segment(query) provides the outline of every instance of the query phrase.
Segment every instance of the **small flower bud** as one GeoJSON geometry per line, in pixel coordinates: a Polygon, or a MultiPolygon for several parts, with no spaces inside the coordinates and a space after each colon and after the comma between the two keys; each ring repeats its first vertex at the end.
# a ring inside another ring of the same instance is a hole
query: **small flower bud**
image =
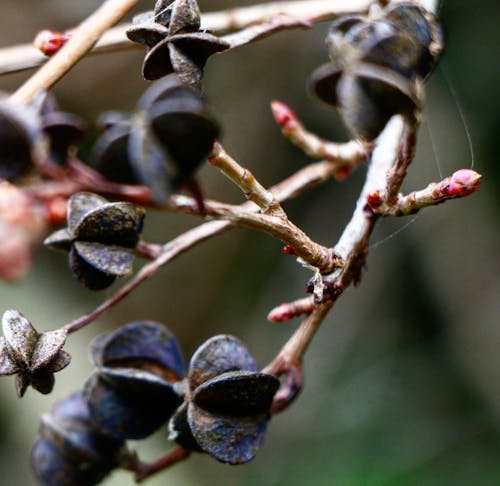
{"type": "Polygon", "coordinates": [[[469,169],[462,169],[457,171],[449,178],[449,182],[443,186],[443,193],[453,197],[458,197],[470,195],[478,189],[482,176],[473,170],[469,169]]]}
{"type": "Polygon", "coordinates": [[[33,42],[34,47],[38,49],[47,56],[51,56],[54,54],[69,40],[70,36],[68,33],[63,33],[51,30],[46,29],[39,32],[36,36],[33,42]]]}

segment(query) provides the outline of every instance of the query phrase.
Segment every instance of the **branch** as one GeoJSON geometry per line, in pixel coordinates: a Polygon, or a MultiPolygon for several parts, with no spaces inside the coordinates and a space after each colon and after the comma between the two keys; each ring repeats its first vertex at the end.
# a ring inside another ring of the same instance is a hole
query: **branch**
{"type": "MultiPolygon", "coordinates": [[[[272,18],[282,15],[297,19],[298,24],[303,23],[302,19],[307,18],[308,22],[316,23],[321,21],[330,20],[344,13],[367,10],[371,0],[299,0],[301,1],[274,2],[207,13],[202,13],[201,29],[208,30],[219,34],[243,29],[257,23],[267,23],[272,18]]],[[[47,57],[31,44],[24,44],[0,49],[0,74],[6,74],[36,67],[47,61],[47,57]]],[[[102,37],[92,48],[90,54],[97,54],[126,49],[137,49],[142,47],[129,40],[126,36],[126,31],[132,24],[126,23],[109,30],[102,37]]],[[[251,34],[257,33],[252,29],[251,34]]],[[[258,34],[255,38],[261,38],[258,34]]]]}
{"type": "MultiPolygon", "coordinates": [[[[343,267],[324,277],[324,281],[327,291],[324,296],[325,301],[317,305],[303,321],[273,360],[263,371],[278,376],[285,374],[291,369],[301,364],[303,356],[316,332],[336,300],[351,283],[358,283],[360,276],[360,272],[365,260],[367,251],[369,238],[377,218],[371,210],[367,209],[366,196],[377,188],[386,187],[386,175],[388,171],[397,161],[399,149],[399,144],[403,130],[403,121],[401,117],[395,116],[389,122],[377,140],[364,185],[358,198],[356,208],[351,219],[334,248],[335,252],[343,258],[345,263],[343,267]]],[[[293,307],[293,303],[288,306],[293,307]]]]}
{"type": "MultiPolygon", "coordinates": [[[[118,303],[136,288],[155,274],[158,270],[169,262],[198,244],[216,235],[221,234],[233,228],[234,224],[229,221],[210,221],[184,233],[162,246],[158,256],[151,262],[145,265],[121,288],[112,296],[92,311],[63,326],[68,333],[75,332],[96,320],[101,315],[118,303]]],[[[305,189],[322,182],[332,175],[332,167],[330,163],[321,162],[309,165],[270,189],[278,201],[293,198],[299,194],[305,189]]],[[[254,203],[246,203],[241,207],[249,207],[254,203]]],[[[194,199],[191,204],[195,205],[194,199]]]]}
{"type": "Polygon", "coordinates": [[[285,103],[278,101],[272,101],[271,106],[275,120],[281,128],[283,135],[295,145],[302,149],[311,158],[328,160],[336,164],[336,168],[335,175],[337,179],[344,179],[356,166],[365,161],[370,150],[368,145],[356,140],[346,143],[335,143],[327,141],[306,130],[295,114],[285,103]]]}
{"type": "Polygon", "coordinates": [[[106,0],[102,5],[73,31],[70,39],[45,65],[12,95],[11,100],[28,103],[38,92],[49,88],[53,85],[65,74],[92,48],[103,33],[119,20],[132,8],[137,4],[139,0],[106,0]]]}
{"type": "Polygon", "coordinates": [[[262,186],[248,169],[242,167],[226,153],[220,144],[216,142],[208,161],[241,188],[248,199],[256,204],[262,209],[261,213],[250,212],[238,207],[219,203],[215,204],[205,203],[206,214],[230,220],[242,225],[262,230],[279,239],[294,250],[294,253],[308,264],[326,273],[343,264],[331,250],[314,242],[299,228],[290,221],[285,212],[273,194],[262,186]]]}
{"type": "Polygon", "coordinates": [[[140,463],[135,466],[135,479],[137,483],[139,483],[156,473],[164,470],[179,462],[183,461],[191,455],[191,451],[181,446],[177,446],[156,460],[150,463],[140,463]]]}
{"type": "Polygon", "coordinates": [[[481,175],[474,171],[469,169],[461,169],[450,176],[437,183],[431,183],[424,189],[419,191],[415,191],[405,196],[399,195],[395,203],[391,206],[384,204],[383,199],[378,191],[368,194],[367,199],[370,206],[375,213],[384,216],[388,215],[395,216],[404,216],[416,213],[423,208],[439,204],[451,199],[467,196],[473,193],[479,188],[481,175]]]}

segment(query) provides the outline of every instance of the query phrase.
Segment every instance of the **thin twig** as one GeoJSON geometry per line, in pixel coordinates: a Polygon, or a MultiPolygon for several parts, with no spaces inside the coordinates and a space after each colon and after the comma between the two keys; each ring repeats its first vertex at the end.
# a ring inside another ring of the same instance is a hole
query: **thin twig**
{"type": "Polygon", "coordinates": [[[73,31],[70,39],[51,59],[11,96],[12,100],[28,103],[39,92],[49,88],[53,85],[63,76],[92,48],[103,33],[118,21],[132,8],[137,4],[139,0],[106,0],[103,4],[73,31]]]}
{"type": "Polygon", "coordinates": [[[403,128],[403,121],[400,116],[395,116],[389,122],[377,141],[364,185],[359,196],[354,213],[334,249],[345,261],[344,267],[336,270],[332,273],[324,277],[328,300],[317,305],[303,321],[270,364],[262,371],[277,376],[286,374],[288,369],[301,363],[303,356],[316,332],[336,300],[351,283],[358,283],[360,276],[360,272],[366,257],[369,237],[377,218],[367,206],[366,197],[370,192],[381,187],[385,187],[387,170],[396,163],[399,150],[399,145],[403,128]]]}
{"type": "Polygon", "coordinates": [[[139,463],[135,469],[135,479],[137,483],[139,483],[156,473],[164,470],[175,464],[184,460],[190,456],[191,451],[181,446],[177,446],[156,460],[150,463],[139,463]]]}
{"type": "MultiPolygon", "coordinates": [[[[244,207],[207,200],[204,200],[204,216],[208,216],[229,221],[236,225],[262,231],[280,240],[286,245],[292,249],[294,254],[306,263],[322,272],[326,273],[343,264],[329,248],[323,246],[311,240],[304,231],[299,228],[288,219],[284,210],[280,215],[262,213],[244,207]]],[[[174,203],[176,210],[185,213],[199,215],[199,211],[193,199],[181,196],[169,200],[174,203]]]]}
{"type": "MultiPolygon", "coordinates": [[[[239,7],[216,12],[202,13],[201,28],[216,33],[234,32],[245,28],[257,23],[265,23],[276,16],[283,15],[297,19],[307,18],[310,22],[316,23],[321,21],[330,20],[343,13],[367,10],[371,0],[301,0],[297,1],[273,2],[243,7],[239,7]]],[[[0,74],[6,74],[36,67],[47,61],[46,57],[30,43],[0,49],[0,74]]],[[[137,49],[142,47],[130,41],[126,36],[126,30],[131,26],[129,22],[108,30],[96,44],[90,52],[92,55],[126,49],[137,49]]]]}
{"type": "Polygon", "coordinates": [[[306,130],[294,112],[285,103],[276,100],[271,103],[271,107],[275,120],[281,128],[283,135],[295,145],[302,149],[309,157],[316,159],[325,159],[336,164],[337,168],[336,173],[336,178],[343,179],[349,173],[359,164],[367,159],[370,148],[368,144],[364,144],[357,140],[353,140],[347,143],[335,143],[322,139],[315,134],[306,130]]]}
{"type": "Polygon", "coordinates": [[[424,189],[413,192],[405,196],[399,195],[395,203],[391,206],[385,204],[383,200],[377,192],[373,193],[368,196],[368,201],[373,211],[380,215],[403,216],[414,214],[421,209],[427,207],[436,205],[455,198],[467,196],[476,191],[479,187],[481,179],[481,175],[470,169],[461,169],[450,176],[437,183],[431,183],[424,189]],[[376,203],[380,201],[380,205],[376,203]]]}
{"type": "MultiPolygon", "coordinates": [[[[229,221],[211,221],[185,232],[161,247],[160,255],[153,261],[144,266],[121,288],[112,296],[92,311],[63,326],[69,334],[89,324],[115,305],[136,288],[151,277],[163,266],[196,245],[218,234],[222,234],[235,226],[229,221]]],[[[332,168],[330,163],[319,162],[306,167],[296,173],[270,189],[278,201],[289,199],[301,193],[300,187],[307,188],[326,180],[328,173],[328,167],[332,168]]],[[[244,203],[243,207],[249,207],[253,203],[244,203]]]]}

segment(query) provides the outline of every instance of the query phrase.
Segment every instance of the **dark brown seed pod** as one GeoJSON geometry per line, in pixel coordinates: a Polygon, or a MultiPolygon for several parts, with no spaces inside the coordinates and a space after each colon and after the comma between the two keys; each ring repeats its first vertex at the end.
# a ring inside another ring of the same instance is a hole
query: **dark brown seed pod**
{"type": "Polygon", "coordinates": [[[55,111],[49,113],[42,117],[42,127],[49,140],[51,160],[56,163],[62,165],[66,164],[70,148],[75,146],[83,137],[85,133],[85,127],[83,122],[80,117],[72,114],[55,111]]]}
{"type": "Polygon", "coordinates": [[[171,1],[158,0],[155,6],[154,12],[142,15],[134,19],[132,27],[127,31],[127,36],[133,41],[146,45],[149,49],[144,60],[142,71],[144,79],[155,80],[172,73],[176,73],[183,83],[201,92],[201,81],[205,64],[210,55],[224,51],[230,47],[227,42],[207,32],[200,31],[200,12],[196,0],[179,0],[171,1]]]}
{"type": "Polygon", "coordinates": [[[420,84],[431,69],[442,43],[439,28],[436,21],[422,9],[409,2],[403,2],[367,17],[350,15],[339,19],[333,23],[327,37],[327,42],[331,62],[320,67],[310,76],[311,91],[322,100],[338,108],[347,127],[358,139],[371,140],[376,138],[391,116],[398,114],[411,118],[420,107],[420,84]]]}
{"type": "Polygon", "coordinates": [[[140,439],[148,436],[169,419],[182,400],[175,385],[182,379],[184,368],[182,357],[178,344],[173,335],[161,324],[151,321],[137,321],[126,325],[116,331],[95,340],[91,346],[92,359],[98,367],[97,371],[88,381],[85,388],[85,393],[92,419],[97,426],[107,434],[122,439],[140,439]]]}
{"type": "Polygon", "coordinates": [[[181,33],[168,36],[148,51],[144,60],[142,71],[144,79],[155,80],[172,73],[177,74],[183,83],[199,91],[204,67],[210,56],[228,49],[230,45],[214,35],[203,32],[195,32],[191,33],[181,33]]]}
{"type": "Polygon", "coordinates": [[[16,389],[19,397],[23,396],[28,386],[31,386],[42,394],[47,394],[51,392],[55,382],[53,374],[67,367],[71,360],[70,355],[62,350],[67,335],[66,331],[60,330],[39,333],[23,315],[15,310],[9,310],[4,313],[2,320],[3,337],[0,337],[0,376],[16,374],[16,389]]]}
{"type": "Polygon", "coordinates": [[[46,157],[44,141],[40,118],[36,112],[32,107],[22,104],[18,104],[6,99],[0,99],[0,179],[5,179],[9,181],[15,181],[24,175],[28,173],[38,159],[46,157]]]}
{"type": "Polygon", "coordinates": [[[210,339],[200,347],[192,357],[189,369],[188,379],[189,393],[187,397],[187,407],[180,407],[170,422],[170,436],[184,446],[193,450],[202,450],[221,462],[232,464],[245,463],[253,458],[262,444],[269,416],[269,411],[274,395],[279,387],[279,381],[273,376],[257,372],[256,362],[244,344],[233,336],[221,335],[210,339]]]}
{"type": "Polygon", "coordinates": [[[44,241],[44,245],[50,248],[68,250],[70,267],[76,278],[91,290],[101,290],[111,285],[116,278],[125,276],[131,272],[135,253],[135,249],[142,227],[145,213],[143,209],[126,202],[109,203],[103,198],[94,194],[82,192],[72,196],[68,202],[67,228],[55,232],[44,241]]]}
{"type": "Polygon", "coordinates": [[[119,453],[124,446],[124,442],[105,435],[95,428],[89,416],[87,405],[82,392],[76,392],[56,404],[51,413],[42,416],[40,431],[41,438],[36,442],[32,450],[31,461],[34,472],[41,483],[47,486],[93,485],[98,483],[113,469],[117,466],[119,453]]]}

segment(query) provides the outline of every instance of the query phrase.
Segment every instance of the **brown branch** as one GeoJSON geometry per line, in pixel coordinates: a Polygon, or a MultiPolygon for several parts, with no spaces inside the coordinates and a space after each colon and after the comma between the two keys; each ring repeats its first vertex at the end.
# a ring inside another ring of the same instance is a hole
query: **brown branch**
{"type": "Polygon", "coordinates": [[[181,446],[177,446],[166,453],[156,460],[150,463],[140,463],[135,466],[135,479],[137,483],[139,483],[156,473],[164,470],[179,462],[183,461],[191,455],[191,451],[181,446]]]}
{"type": "MultiPolygon", "coordinates": [[[[258,23],[268,24],[269,20],[277,16],[284,15],[290,18],[301,19],[305,18],[314,23],[332,19],[339,15],[350,12],[367,10],[371,0],[302,0],[298,1],[273,2],[243,7],[228,9],[223,11],[202,13],[201,28],[216,33],[232,32],[243,29],[258,23]]],[[[47,61],[46,57],[30,43],[0,49],[0,74],[6,74],[36,67],[47,61]]],[[[126,23],[106,31],[90,52],[90,54],[97,54],[126,49],[136,49],[142,47],[129,40],[126,36],[126,31],[132,24],[126,23]]]]}
{"type": "Polygon", "coordinates": [[[316,305],[309,315],[305,318],[297,329],[270,364],[262,371],[277,376],[287,373],[290,368],[300,365],[305,352],[328,312],[333,306],[335,301],[351,283],[357,283],[360,277],[360,273],[366,257],[369,237],[377,218],[367,206],[366,199],[367,194],[381,187],[385,188],[387,171],[396,163],[399,150],[399,144],[403,130],[403,121],[401,117],[395,115],[389,122],[377,140],[364,185],[358,198],[356,208],[351,219],[334,248],[335,252],[343,258],[345,262],[343,267],[324,277],[324,284],[327,290],[324,296],[325,301],[316,305]]]}
{"type": "MultiPolygon", "coordinates": [[[[185,232],[161,247],[160,253],[155,260],[143,266],[122,288],[92,311],[63,326],[68,333],[74,332],[94,321],[101,315],[118,303],[132,291],[155,274],[161,267],[198,244],[216,235],[221,234],[233,228],[233,223],[229,221],[211,221],[185,232]]],[[[316,163],[306,167],[270,189],[278,201],[292,198],[299,194],[301,186],[305,189],[323,181],[327,178],[329,163],[316,163]]],[[[253,203],[245,203],[244,207],[248,207],[253,203]]]]}
{"type": "Polygon", "coordinates": [[[481,175],[474,171],[469,169],[461,169],[450,176],[437,183],[431,183],[425,189],[413,192],[405,196],[399,195],[395,203],[391,206],[385,204],[379,193],[375,192],[368,195],[368,202],[375,213],[380,215],[403,216],[413,214],[426,207],[439,204],[451,199],[467,196],[473,193],[479,188],[481,175]]]}
{"type": "Polygon", "coordinates": [[[268,320],[274,322],[286,322],[293,318],[303,314],[310,314],[315,309],[316,305],[312,296],[308,296],[288,303],[281,304],[270,311],[267,317],[268,320]]]}
{"type": "Polygon", "coordinates": [[[133,7],[137,4],[139,0],[106,0],[102,5],[73,31],[70,39],[51,59],[11,96],[12,100],[28,103],[39,92],[49,88],[53,85],[63,76],[92,48],[103,33],[119,20],[133,7]]]}
{"type": "Polygon", "coordinates": [[[271,104],[273,115],[276,121],[281,128],[283,135],[295,145],[302,149],[306,154],[312,158],[319,159],[325,159],[336,164],[336,177],[341,180],[352,171],[357,165],[366,160],[371,148],[368,144],[364,144],[356,140],[346,143],[334,143],[322,139],[312,132],[307,131],[296,115],[284,102],[274,100],[271,104]]]}

